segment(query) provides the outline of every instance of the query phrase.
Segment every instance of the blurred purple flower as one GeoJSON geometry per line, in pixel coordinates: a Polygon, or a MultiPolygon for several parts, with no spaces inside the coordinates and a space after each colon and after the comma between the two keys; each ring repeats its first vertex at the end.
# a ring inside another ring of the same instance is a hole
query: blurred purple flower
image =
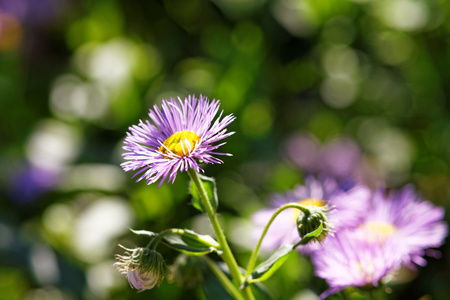
{"type": "Polygon", "coordinates": [[[219,109],[219,101],[214,100],[210,103],[206,97],[190,96],[183,101],[179,98],[162,101],[161,110],[156,106],[148,113],[153,124],[148,121],[144,122],[140,121],[139,125],[134,125],[130,127],[125,140],[123,149],[127,151],[123,155],[126,162],[120,164],[125,171],[138,171],[133,177],[139,175],[137,182],[145,178],[148,185],[161,179],[160,185],[168,178],[173,184],[178,171],[182,172],[192,168],[197,171],[203,171],[199,166],[199,161],[206,163],[224,163],[213,155],[228,155],[232,154],[214,152],[215,150],[224,144],[212,145],[233,134],[234,132],[227,133],[226,127],[236,118],[231,114],[226,116],[220,121],[222,114],[212,123],[219,109]]]}
{"type": "Polygon", "coordinates": [[[328,238],[323,242],[323,246],[319,249],[311,253],[311,259],[315,268],[315,274],[327,281],[330,288],[319,297],[323,299],[330,295],[338,292],[350,286],[364,288],[377,287],[382,279],[390,272],[399,267],[399,262],[401,259],[401,253],[392,239],[388,239],[381,243],[367,237],[371,235],[370,230],[363,228],[353,229],[349,229],[340,231],[333,237],[328,238]]]}
{"type": "Polygon", "coordinates": [[[26,45],[21,48],[27,57],[42,59],[43,52],[45,52],[48,40],[45,36],[49,33],[48,28],[55,24],[57,19],[69,6],[71,0],[41,0],[37,1],[33,0],[0,0],[0,51],[7,51],[14,50],[22,45],[26,45]]]}
{"type": "Polygon", "coordinates": [[[379,281],[403,265],[415,270],[416,265],[426,265],[423,255],[437,252],[430,249],[441,246],[447,234],[447,225],[443,222],[444,210],[422,199],[416,194],[410,185],[399,191],[392,191],[386,194],[379,190],[374,193],[370,209],[357,229],[348,229],[337,232],[335,237],[327,238],[320,249],[315,250],[311,255],[317,276],[323,278],[328,282],[330,289],[323,294],[322,298],[339,291],[349,286],[360,287],[378,286],[379,281]]]}
{"type": "Polygon", "coordinates": [[[435,206],[429,202],[424,200],[416,194],[412,186],[407,186],[399,191],[392,191],[388,194],[384,194],[382,191],[378,190],[373,197],[372,207],[360,227],[366,227],[377,233],[384,235],[388,234],[393,236],[398,248],[403,251],[402,262],[410,268],[414,269],[416,264],[422,266],[426,264],[426,260],[422,257],[428,253],[433,253],[433,251],[425,251],[429,248],[436,248],[442,245],[447,234],[448,229],[443,220],[445,212],[443,208],[435,206]]]}
{"type": "Polygon", "coordinates": [[[57,14],[58,14],[67,1],[63,1],[41,0],[37,1],[31,0],[16,0],[10,1],[4,0],[0,0],[0,12],[2,12],[15,16],[22,24],[32,26],[41,26],[46,25],[52,22],[57,14]]]}
{"type": "Polygon", "coordinates": [[[334,140],[325,145],[320,145],[319,141],[312,136],[307,134],[298,134],[293,136],[286,141],[284,149],[287,156],[292,162],[302,170],[308,173],[319,174],[325,174],[340,179],[354,177],[356,169],[361,159],[362,155],[360,149],[354,141],[345,137],[334,140]]]}
{"type": "Polygon", "coordinates": [[[8,190],[10,196],[17,204],[25,204],[33,202],[39,198],[39,197],[53,188],[57,183],[60,175],[59,171],[43,168],[29,164],[20,169],[11,177],[11,181],[8,190]]]}
{"type": "MultiPolygon", "coordinates": [[[[361,222],[369,206],[370,196],[370,190],[366,187],[351,181],[343,181],[339,182],[334,179],[322,176],[318,179],[311,177],[306,177],[304,186],[298,186],[292,190],[282,195],[274,195],[271,200],[271,205],[273,208],[262,210],[253,214],[252,219],[255,226],[254,235],[257,240],[263,229],[277,208],[287,203],[295,202],[307,206],[326,207],[331,210],[327,215],[329,226],[335,231],[345,228],[358,226],[361,222]]],[[[300,240],[296,227],[298,211],[293,209],[289,209],[282,212],[273,222],[262,244],[262,249],[268,250],[272,250],[284,244],[295,243],[300,240]]],[[[299,249],[306,253],[321,246],[317,243],[312,243],[299,249]]]]}

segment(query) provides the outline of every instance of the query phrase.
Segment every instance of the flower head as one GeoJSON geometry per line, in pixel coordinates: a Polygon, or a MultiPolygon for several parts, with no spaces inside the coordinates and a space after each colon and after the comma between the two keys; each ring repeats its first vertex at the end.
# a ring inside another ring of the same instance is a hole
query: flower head
{"type": "MultiPolygon", "coordinates": [[[[356,227],[361,221],[369,205],[370,197],[370,192],[368,188],[350,181],[343,181],[339,182],[328,177],[321,177],[317,179],[314,177],[306,177],[304,185],[298,186],[293,190],[281,195],[276,195],[272,197],[271,203],[274,208],[265,209],[253,214],[252,219],[256,226],[255,236],[259,237],[262,230],[277,208],[284,204],[295,202],[310,208],[326,212],[327,224],[327,231],[334,230],[338,230],[345,227],[356,227]]],[[[262,249],[268,250],[272,250],[283,244],[295,243],[299,241],[299,234],[297,231],[297,221],[299,210],[290,209],[282,212],[275,220],[269,230],[262,244],[262,249]]],[[[319,247],[316,242],[305,247],[301,247],[302,251],[308,252],[313,249],[319,247]]]]}
{"type": "Polygon", "coordinates": [[[132,287],[140,291],[151,289],[156,286],[159,286],[163,279],[168,274],[169,270],[163,258],[160,253],[154,250],[143,248],[128,249],[121,247],[131,252],[125,252],[126,255],[116,255],[117,262],[114,264],[121,273],[127,276],[129,282],[132,287]]]}
{"type": "Polygon", "coordinates": [[[384,243],[379,243],[367,238],[369,232],[363,228],[358,228],[339,231],[334,237],[327,238],[320,249],[316,250],[311,253],[311,259],[314,265],[316,275],[326,280],[330,288],[320,296],[323,300],[327,296],[338,292],[350,286],[363,289],[367,289],[379,286],[381,280],[392,271],[399,267],[399,263],[401,255],[392,239],[386,239],[384,243]]]}
{"type": "Polygon", "coordinates": [[[399,191],[391,191],[388,195],[379,190],[374,195],[371,209],[364,219],[360,226],[366,228],[371,232],[371,236],[378,239],[381,242],[390,235],[396,242],[398,249],[402,251],[402,262],[410,268],[414,268],[416,264],[424,266],[426,262],[423,258],[428,248],[434,248],[442,245],[448,230],[447,226],[443,221],[444,213],[444,209],[433,205],[416,194],[412,186],[407,186],[399,191]]]}
{"type": "Polygon", "coordinates": [[[303,239],[313,232],[322,228],[319,235],[311,239],[305,240],[309,242],[308,240],[315,242],[321,242],[331,233],[330,230],[327,217],[326,218],[327,211],[320,207],[316,207],[310,206],[307,210],[299,212],[297,218],[297,229],[299,236],[303,239]]]}
{"type": "Polygon", "coordinates": [[[392,274],[403,265],[414,269],[416,264],[423,266],[426,262],[422,256],[427,253],[426,249],[441,246],[447,233],[447,226],[443,221],[444,210],[422,199],[416,194],[410,185],[399,191],[392,191],[387,194],[380,190],[375,191],[370,208],[367,211],[364,218],[356,228],[340,230],[335,237],[326,239],[322,247],[313,251],[311,256],[315,269],[316,275],[325,279],[330,287],[322,296],[326,296],[337,292],[349,286],[362,288],[376,287],[381,280],[392,274]]]}
{"type": "Polygon", "coordinates": [[[215,100],[209,102],[207,98],[202,96],[198,98],[190,96],[183,101],[179,99],[162,100],[161,109],[156,105],[149,112],[150,121],[140,121],[138,125],[131,126],[125,140],[123,149],[127,151],[123,155],[126,162],[120,164],[125,171],[137,171],[133,177],[138,176],[137,182],[145,178],[148,185],[161,179],[160,186],[168,177],[173,184],[178,171],[186,171],[194,168],[197,172],[203,171],[199,166],[199,161],[206,163],[222,163],[224,162],[213,155],[232,155],[214,151],[225,143],[213,144],[233,134],[235,132],[227,132],[226,127],[236,118],[231,114],[226,116],[221,120],[222,112],[217,119],[213,121],[219,109],[219,101],[215,100]]]}

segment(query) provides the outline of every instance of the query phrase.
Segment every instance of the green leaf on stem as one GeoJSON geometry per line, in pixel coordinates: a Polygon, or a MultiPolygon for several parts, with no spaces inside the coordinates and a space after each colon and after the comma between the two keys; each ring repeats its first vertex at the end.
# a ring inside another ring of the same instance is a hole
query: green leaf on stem
{"type": "Polygon", "coordinates": [[[191,230],[185,229],[179,229],[177,233],[170,234],[164,237],[163,242],[168,246],[178,251],[191,255],[204,255],[213,252],[221,253],[220,246],[218,242],[211,237],[207,235],[202,235],[195,232],[191,230]]]}
{"type": "MultiPolygon", "coordinates": [[[[215,212],[218,206],[218,200],[216,184],[215,179],[210,177],[199,175],[199,177],[205,190],[212,207],[215,212]]],[[[190,192],[193,198],[192,201],[192,205],[197,209],[204,213],[206,212],[201,199],[200,194],[196,186],[191,180],[190,185],[190,192]]]]}
{"type": "Polygon", "coordinates": [[[135,234],[139,235],[143,235],[151,237],[155,237],[158,235],[155,233],[150,231],[142,230],[134,230],[130,228],[128,229],[135,234]]]}
{"type": "Polygon", "coordinates": [[[258,282],[266,280],[272,276],[283,264],[287,259],[294,248],[294,245],[286,245],[279,249],[274,253],[265,261],[255,268],[255,270],[244,280],[243,287],[244,287],[251,283],[258,282]]]}

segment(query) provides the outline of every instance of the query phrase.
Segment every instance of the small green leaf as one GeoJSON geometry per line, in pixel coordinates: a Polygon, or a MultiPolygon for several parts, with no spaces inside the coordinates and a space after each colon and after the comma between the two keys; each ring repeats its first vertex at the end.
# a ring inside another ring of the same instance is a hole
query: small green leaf
{"type": "MultiPolygon", "coordinates": [[[[215,179],[210,177],[199,175],[200,178],[209,200],[214,211],[216,211],[218,206],[218,200],[216,184],[215,179]]],[[[205,209],[201,200],[199,192],[196,185],[191,181],[190,184],[190,192],[193,198],[192,201],[192,205],[197,209],[204,213],[205,213],[205,209]]]]}
{"type": "Polygon", "coordinates": [[[220,245],[211,236],[198,234],[191,230],[185,229],[179,229],[177,233],[171,234],[163,238],[163,240],[166,245],[178,251],[191,255],[202,255],[207,254],[212,252],[216,252],[221,253],[220,249],[219,251],[220,245]]]}
{"type": "Polygon", "coordinates": [[[289,255],[294,248],[293,245],[286,245],[279,249],[274,253],[265,261],[255,268],[255,270],[248,276],[243,284],[244,287],[253,282],[258,282],[266,280],[272,276],[282,265],[287,259],[289,255]]]}
{"type": "Polygon", "coordinates": [[[140,235],[144,235],[152,237],[156,237],[158,235],[155,233],[150,231],[142,230],[134,230],[130,228],[128,229],[135,234],[140,235]]]}

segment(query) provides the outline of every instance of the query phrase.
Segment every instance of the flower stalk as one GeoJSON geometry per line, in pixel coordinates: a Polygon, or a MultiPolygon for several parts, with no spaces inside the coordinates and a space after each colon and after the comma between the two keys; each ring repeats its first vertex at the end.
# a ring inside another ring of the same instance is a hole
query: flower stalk
{"type": "Polygon", "coordinates": [[[230,295],[231,295],[237,300],[245,300],[238,288],[234,285],[222,271],[209,257],[205,256],[202,256],[203,260],[207,263],[211,270],[216,276],[230,295]]]}
{"type": "Polygon", "coordinates": [[[309,210],[303,206],[297,203],[288,203],[278,208],[274,213],[269,221],[266,225],[257,244],[252,253],[249,261],[247,267],[247,271],[245,277],[246,277],[250,274],[251,274],[255,267],[258,254],[263,240],[269,228],[277,216],[283,211],[289,208],[294,208],[299,210],[306,214],[309,214],[309,210]]]}
{"type": "MultiPolygon", "coordinates": [[[[187,172],[191,179],[198,189],[200,198],[213,227],[217,239],[221,247],[223,252],[221,256],[224,261],[227,265],[234,282],[235,286],[240,287],[244,279],[244,278],[240,272],[239,267],[235,258],[232,253],[218,219],[216,214],[214,211],[199,177],[199,175],[196,171],[192,169],[188,169],[187,172]]],[[[254,299],[249,286],[244,291],[245,295],[245,299],[254,299]]]]}

